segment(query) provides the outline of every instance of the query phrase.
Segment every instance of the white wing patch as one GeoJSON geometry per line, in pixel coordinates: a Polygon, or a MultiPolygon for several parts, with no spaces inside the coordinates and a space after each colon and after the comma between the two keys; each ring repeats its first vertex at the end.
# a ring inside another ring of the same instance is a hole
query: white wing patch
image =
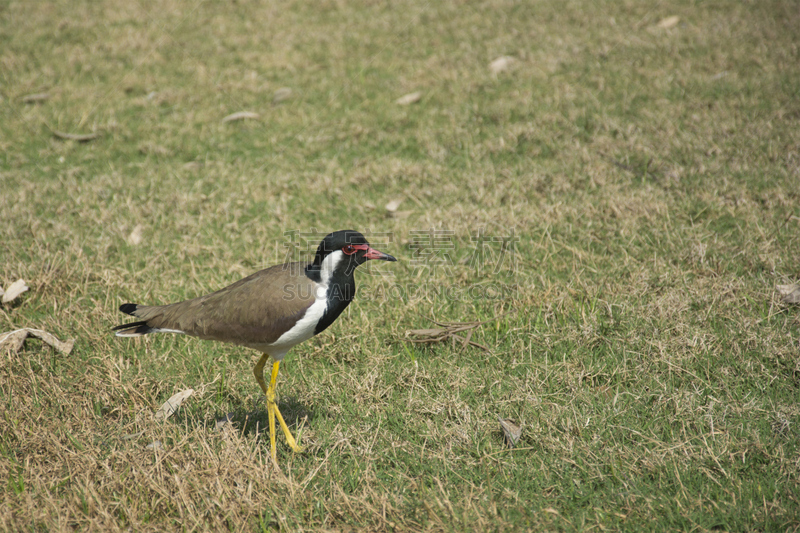
{"type": "Polygon", "coordinates": [[[181,330],[170,329],[162,328],[153,328],[146,333],[125,333],[126,330],[119,331],[115,333],[115,336],[124,337],[137,337],[142,336],[153,333],[166,333],[185,334],[185,332],[181,330]]]}

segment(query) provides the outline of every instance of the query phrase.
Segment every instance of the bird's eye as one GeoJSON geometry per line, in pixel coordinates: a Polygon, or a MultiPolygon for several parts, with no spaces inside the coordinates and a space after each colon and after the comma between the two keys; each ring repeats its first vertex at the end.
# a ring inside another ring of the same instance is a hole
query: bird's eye
{"type": "Polygon", "coordinates": [[[346,255],[350,255],[354,254],[357,250],[353,245],[346,245],[342,250],[346,255]]]}

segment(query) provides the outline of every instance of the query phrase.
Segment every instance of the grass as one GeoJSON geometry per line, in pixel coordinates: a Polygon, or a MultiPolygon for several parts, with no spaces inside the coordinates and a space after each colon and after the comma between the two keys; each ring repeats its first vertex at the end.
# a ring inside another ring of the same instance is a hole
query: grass
{"type": "Polygon", "coordinates": [[[774,286],[797,281],[800,84],[796,5],[790,1],[738,2],[406,2],[75,2],[57,1],[0,5],[0,286],[24,277],[32,290],[0,309],[0,331],[34,326],[77,341],[69,357],[29,340],[19,354],[4,353],[0,371],[0,530],[289,530],[450,531],[599,529],[797,531],[800,520],[798,309],[783,304],[774,286]],[[114,338],[108,329],[126,319],[115,309],[125,301],[164,303],[208,292],[288,257],[307,257],[319,234],[344,227],[362,230],[401,262],[361,269],[357,300],[330,330],[293,350],[282,367],[278,389],[280,408],[307,451],[297,456],[280,440],[278,471],[268,458],[265,403],[251,373],[257,353],[170,335],[131,341],[114,338]],[[406,342],[407,330],[431,327],[430,320],[489,321],[472,336],[492,352],[450,343],[421,346],[406,342]],[[197,390],[167,422],[154,422],[152,413],[175,391],[197,390]],[[522,423],[522,441],[511,451],[504,443],[498,416],[522,423]],[[101,134],[84,144],[55,138],[52,131],[101,134]],[[508,70],[493,75],[488,64],[502,54],[516,58],[508,70]],[[238,111],[258,111],[261,119],[222,123],[223,117],[238,111]],[[420,90],[421,102],[401,107],[394,100],[420,90]],[[385,216],[384,204],[402,199],[396,217],[385,216]],[[291,88],[288,100],[272,102],[276,90],[291,88]],[[657,24],[673,14],[681,20],[669,29],[657,24]],[[221,431],[215,424],[228,413],[233,422],[221,431]],[[431,247],[431,228],[445,247],[431,247]]]}

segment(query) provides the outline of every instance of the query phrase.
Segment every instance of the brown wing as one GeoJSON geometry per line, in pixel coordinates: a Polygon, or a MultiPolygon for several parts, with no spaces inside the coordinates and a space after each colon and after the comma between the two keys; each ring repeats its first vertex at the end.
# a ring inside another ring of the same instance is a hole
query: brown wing
{"type": "Polygon", "coordinates": [[[257,272],[223,289],[201,297],[163,306],[138,306],[131,314],[142,319],[152,328],[175,330],[203,339],[227,342],[247,346],[269,344],[274,342],[300,319],[314,302],[316,284],[304,274],[305,263],[292,263],[276,266],[257,272]]]}

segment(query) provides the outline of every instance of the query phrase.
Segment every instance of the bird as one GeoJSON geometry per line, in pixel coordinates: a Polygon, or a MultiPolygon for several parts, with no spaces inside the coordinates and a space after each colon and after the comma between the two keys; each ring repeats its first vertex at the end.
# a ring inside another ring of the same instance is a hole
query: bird
{"type": "Polygon", "coordinates": [[[138,337],[154,333],[175,333],[252,348],[262,353],[253,370],[256,380],[266,396],[272,460],[277,464],[275,421],[276,417],[291,449],[297,453],[303,452],[288,428],[275,400],[276,383],[280,364],[291,348],[322,332],[332,324],[353,300],[355,293],[354,269],[369,260],[398,261],[395,257],[371,247],[364,235],[355,230],[340,230],[329,234],[320,242],[312,263],[295,262],[276,265],[257,272],[215,292],[192,299],[165,305],[146,305],[126,303],[119,307],[120,311],[142,320],[112,327],[118,337],[138,337]],[[269,358],[273,360],[269,385],[264,380],[264,368],[269,358]]]}

